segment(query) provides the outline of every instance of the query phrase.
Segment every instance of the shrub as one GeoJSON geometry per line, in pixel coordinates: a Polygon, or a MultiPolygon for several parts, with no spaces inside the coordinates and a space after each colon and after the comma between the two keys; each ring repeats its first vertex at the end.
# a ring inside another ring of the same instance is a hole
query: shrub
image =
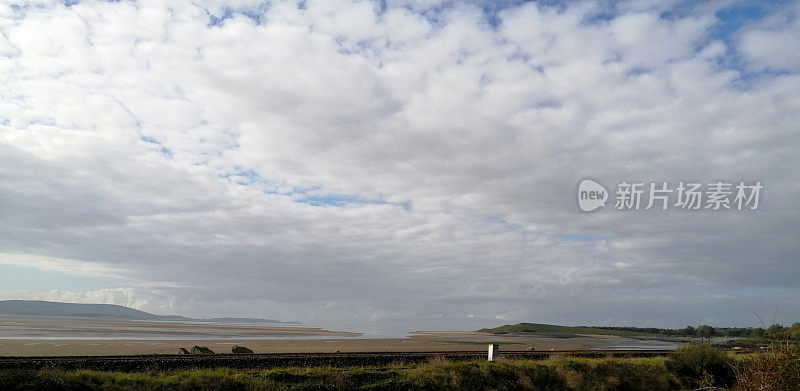
{"type": "Polygon", "coordinates": [[[677,376],[684,386],[692,388],[709,387],[721,387],[725,388],[733,386],[736,381],[736,373],[733,358],[709,345],[696,345],[691,347],[681,348],[672,354],[666,364],[668,369],[677,376]]]}
{"type": "Polygon", "coordinates": [[[758,390],[763,391],[787,391],[800,390],[800,346],[789,344],[778,344],[768,347],[765,352],[746,359],[741,360],[737,368],[737,383],[733,390],[740,391],[758,390]]]}
{"type": "Polygon", "coordinates": [[[648,390],[652,391],[665,390],[673,390],[679,388],[674,376],[667,371],[662,361],[658,359],[631,360],[627,359],[588,360],[582,359],[565,359],[557,364],[557,371],[565,380],[570,390],[585,391],[594,391],[615,390],[619,391],[648,390]]]}
{"type": "Polygon", "coordinates": [[[527,363],[519,362],[461,362],[457,363],[436,364],[421,366],[407,371],[407,379],[410,386],[404,389],[420,390],[536,390],[567,390],[566,385],[556,371],[554,367],[532,362],[527,363]]]}

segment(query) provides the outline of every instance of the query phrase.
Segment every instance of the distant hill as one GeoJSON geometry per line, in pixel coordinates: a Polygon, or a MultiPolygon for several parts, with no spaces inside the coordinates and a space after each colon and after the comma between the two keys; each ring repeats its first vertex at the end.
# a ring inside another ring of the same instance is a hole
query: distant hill
{"type": "Polygon", "coordinates": [[[95,318],[140,320],[183,321],[200,321],[220,323],[265,324],[299,324],[299,322],[283,322],[269,319],[247,318],[224,318],[196,319],[179,316],[169,316],[157,315],[123,306],[107,304],[86,304],[24,300],[5,300],[0,302],[0,314],[13,315],[58,316],[84,317],[95,318]]]}
{"type": "Polygon", "coordinates": [[[61,316],[85,317],[142,320],[189,320],[191,319],[179,316],[162,316],[149,313],[124,306],[107,304],[86,304],[40,301],[18,300],[6,300],[0,302],[0,314],[17,315],[61,316]]]}
{"type": "Polygon", "coordinates": [[[564,326],[534,323],[520,323],[512,325],[506,325],[494,328],[482,329],[478,331],[498,334],[527,332],[532,333],[563,334],[603,335],[627,336],[630,337],[652,335],[651,333],[647,333],[635,331],[606,329],[597,327],[579,326],[564,326]]]}

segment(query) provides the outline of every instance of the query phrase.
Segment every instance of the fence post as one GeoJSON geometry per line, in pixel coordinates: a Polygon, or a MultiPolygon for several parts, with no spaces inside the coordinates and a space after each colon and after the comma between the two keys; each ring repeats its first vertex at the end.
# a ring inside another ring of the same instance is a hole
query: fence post
{"type": "Polygon", "coordinates": [[[499,351],[499,345],[497,344],[490,344],[488,348],[488,356],[487,360],[492,363],[498,355],[499,351]]]}

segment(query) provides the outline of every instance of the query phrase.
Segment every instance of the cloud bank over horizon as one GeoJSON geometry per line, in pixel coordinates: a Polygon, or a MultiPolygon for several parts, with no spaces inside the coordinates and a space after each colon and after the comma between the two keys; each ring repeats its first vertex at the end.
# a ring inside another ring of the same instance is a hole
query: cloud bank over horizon
{"type": "Polygon", "coordinates": [[[357,327],[401,324],[409,329],[486,326],[514,322],[680,327],[687,324],[758,325],[754,312],[788,323],[800,320],[800,129],[800,2],[757,4],[742,2],[584,2],[552,3],[313,1],[40,1],[0,4],[0,290],[0,299],[39,299],[120,304],[151,312],[196,316],[255,316],[357,327]],[[619,182],[760,182],[764,185],[758,210],[657,210],[580,212],[575,199],[578,182],[591,177],[611,188],[619,182]]]}

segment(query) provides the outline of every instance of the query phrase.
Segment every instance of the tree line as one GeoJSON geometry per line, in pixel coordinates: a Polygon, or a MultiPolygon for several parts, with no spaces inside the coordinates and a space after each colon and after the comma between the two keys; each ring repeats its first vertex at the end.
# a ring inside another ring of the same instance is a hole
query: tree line
{"type": "Polygon", "coordinates": [[[701,325],[696,327],[690,326],[679,329],[651,328],[627,327],[607,327],[600,326],[595,328],[606,330],[626,331],[660,335],[666,336],[710,338],[713,337],[743,337],[762,338],[778,340],[796,340],[800,341],[800,323],[795,323],[790,326],[786,327],[776,323],[767,328],[759,327],[715,327],[708,325],[701,325]]]}

